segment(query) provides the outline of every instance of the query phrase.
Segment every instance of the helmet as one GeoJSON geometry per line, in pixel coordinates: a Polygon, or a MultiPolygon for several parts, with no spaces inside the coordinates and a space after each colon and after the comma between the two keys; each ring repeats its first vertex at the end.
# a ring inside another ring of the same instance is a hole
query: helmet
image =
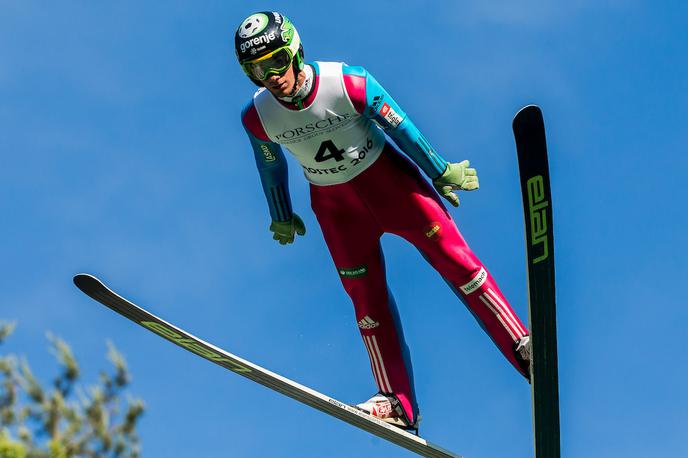
{"type": "Polygon", "coordinates": [[[235,34],[235,52],[244,72],[257,86],[262,86],[263,81],[273,74],[282,75],[292,64],[296,74],[304,68],[303,49],[298,32],[288,18],[277,12],[259,12],[251,15],[242,22],[235,34]]]}

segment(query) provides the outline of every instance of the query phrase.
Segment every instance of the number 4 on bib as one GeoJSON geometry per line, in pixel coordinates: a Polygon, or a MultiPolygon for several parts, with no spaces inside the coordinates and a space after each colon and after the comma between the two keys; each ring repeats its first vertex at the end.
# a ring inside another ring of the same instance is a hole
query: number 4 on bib
{"type": "Polygon", "coordinates": [[[529,301],[529,322],[532,346],[531,381],[536,458],[560,458],[560,438],[556,320],[554,253],[552,204],[544,123],[541,110],[536,105],[529,105],[519,111],[512,122],[517,148],[522,196],[523,200],[526,232],[527,262],[529,301]]]}
{"type": "Polygon", "coordinates": [[[343,154],[346,152],[342,149],[338,149],[334,144],[332,140],[324,140],[321,144],[314,158],[318,162],[324,162],[329,159],[334,158],[338,162],[344,160],[343,154]]]}

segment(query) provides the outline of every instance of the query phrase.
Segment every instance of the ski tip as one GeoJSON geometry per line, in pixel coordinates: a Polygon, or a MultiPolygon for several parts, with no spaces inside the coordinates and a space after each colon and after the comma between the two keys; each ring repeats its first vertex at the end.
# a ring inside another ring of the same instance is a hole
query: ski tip
{"type": "Polygon", "coordinates": [[[516,129],[520,125],[526,125],[538,123],[540,124],[543,123],[543,117],[542,112],[539,106],[534,104],[529,104],[520,109],[516,114],[513,120],[512,126],[516,129]]]}
{"type": "Polygon", "coordinates": [[[541,112],[541,110],[539,106],[535,104],[528,104],[520,109],[516,114],[515,116],[518,117],[521,113],[532,112],[541,112]]]}
{"type": "Polygon", "coordinates": [[[86,273],[79,273],[73,277],[73,281],[76,286],[82,291],[86,293],[90,290],[92,290],[94,285],[98,285],[102,283],[98,278],[90,274],[86,273]]]}

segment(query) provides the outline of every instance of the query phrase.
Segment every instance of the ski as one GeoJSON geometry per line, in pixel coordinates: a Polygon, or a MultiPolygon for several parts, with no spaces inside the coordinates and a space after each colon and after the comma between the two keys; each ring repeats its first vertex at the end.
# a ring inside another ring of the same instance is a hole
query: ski
{"type": "Polygon", "coordinates": [[[224,368],[282,394],[411,451],[421,456],[433,458],[461,458],[460,456],[433,444],[420,437],[400,429],[371,416],[349,405],[279,375],[202,340],[152,314],[117,294],[96,277],[89,274],[77,274],[73,280],[76,286],[88,296],[134,322],[177,345],[224,368]]]}
{"type": "Polygon", "coordinates": [[[529,320],[532,348],[531,381],[535,451],[535,458],[560,458],[560,432],[556,321],[554,250],[552,204],[545,131],[542,113],[537,105],[528,105],[518,112],[513,121],[513,128],[517,150],[526,229],[527,265],[529,301],[529,320]]]}

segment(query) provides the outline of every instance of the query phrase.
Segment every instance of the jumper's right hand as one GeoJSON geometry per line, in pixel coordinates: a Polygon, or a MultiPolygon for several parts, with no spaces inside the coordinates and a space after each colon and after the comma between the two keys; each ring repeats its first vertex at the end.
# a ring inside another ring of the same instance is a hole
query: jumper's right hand
{"type": "Polygon", "coordinates": [[[306,232],[305,226],[302,220],[298,215],[294,213],[291,219],[286,221],[275,221],[273,220],[269,228],[273,233],[273,239],[278,241],[282,245],[293,243],[296,234],[304,236],[306,232]]]}

